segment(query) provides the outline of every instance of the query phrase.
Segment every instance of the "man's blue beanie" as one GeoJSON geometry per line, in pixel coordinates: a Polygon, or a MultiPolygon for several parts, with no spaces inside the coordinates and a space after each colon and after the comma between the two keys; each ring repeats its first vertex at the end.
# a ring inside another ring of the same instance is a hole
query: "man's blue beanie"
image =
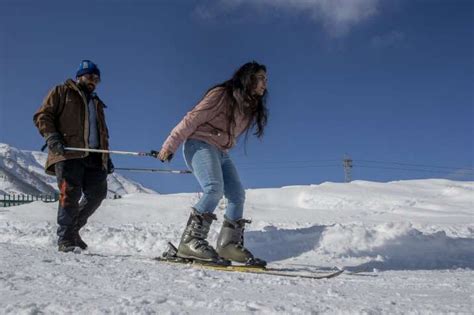
{"type": "Polygon", "coordinates": [[[100,71],[96,64],[89,60],[82,60],[80,64],[76,74],[76,77],[79,77],[86,74],[95,74],[99,76],[100,78],[100,71]]]}

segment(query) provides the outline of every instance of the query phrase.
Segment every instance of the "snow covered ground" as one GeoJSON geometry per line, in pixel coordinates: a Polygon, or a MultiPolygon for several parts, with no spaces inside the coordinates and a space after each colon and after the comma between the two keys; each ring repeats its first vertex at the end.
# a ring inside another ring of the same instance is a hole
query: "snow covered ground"
{"type": "MultiPolygon", "coordinates": [[[[450,313],[473,314],[474,308],[474,183],[432,179],[381,183],[356,181],[349,184],[327,183],[311,186],[295,186],[276,189],[247,190],[246,217],[253,220],[246,233],[246,245],[260,257],[269,261],[270,265],[306,270],[328,269],[337,266],[349,271],[334,279],[314,280],[250,274],[230,273],[162,264],[149,259],[161,254],[168,241],[178,241],[191,207],[198,198],[197,194],[157,195],[143,194],[128,195],[119,200],[106,200],[82,233],[84,240],[89,243],[91,255],[57,253],[55,243],[56,204],[38,202],[10,208],[0,208],[0,314],[53,314],[76,313],[80,314],[129,313],[149,314],[200,313],[226,314],[245,313],[361,313],[365,314],[450,313]]],[[[214,243],[222,221],[224,203],[215,211],[220,220],[211,227],[210,240],[214,243]]]]}

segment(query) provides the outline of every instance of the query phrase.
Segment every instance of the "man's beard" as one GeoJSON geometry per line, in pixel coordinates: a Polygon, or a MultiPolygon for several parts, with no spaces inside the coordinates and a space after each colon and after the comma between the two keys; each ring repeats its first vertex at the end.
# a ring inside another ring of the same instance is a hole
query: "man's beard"
{"type": "Polygon", "coordinates": [[[90,94],[90,93],[94,92],[95,88],[95,85],[91,83],[80,82],[80,85],[83,90],[90,94]]]}
{"type": "Polygon", "coordinates": [[[87,87],[90,93],[92,93],[95,89],[95,85],[91,84],[87,84],[87,87]]]}

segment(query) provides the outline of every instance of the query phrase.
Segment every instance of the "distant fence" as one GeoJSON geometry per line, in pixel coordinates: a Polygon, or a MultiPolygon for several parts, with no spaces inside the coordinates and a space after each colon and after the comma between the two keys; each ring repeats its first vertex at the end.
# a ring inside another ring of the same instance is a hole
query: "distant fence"
{"type": "MultiPolygon", "coordinates": [[[[6,207],[15,206],[36,201],[51,202],[55,202],[59,200],[59,194],[45,195],[36,195],[14,194],[4,194],[0,196],[0,207],[6,207]]],[[[120,199],[123,197],[118,194],[114,194],[107,197],[110,199],[120,199]]]]}
{"type": "Polygon", "coordinates": [[[15,206],[36,201],[51,202],[55,202],[59,200],[59,196],[58,194],[48,195],[28,195],[20,194],[22,195],[10,194],[2,194],[4,195],[0,195],[0,207],[6,207],[15,206]]]}

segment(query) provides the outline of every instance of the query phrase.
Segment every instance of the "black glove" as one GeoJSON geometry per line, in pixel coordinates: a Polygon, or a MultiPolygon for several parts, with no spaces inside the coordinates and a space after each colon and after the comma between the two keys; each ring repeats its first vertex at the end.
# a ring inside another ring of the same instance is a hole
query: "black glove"
{"type": "Polygon", "coordinates": [[[46,141],[48,148],[48,150],[52,153],[56,155],[64,155],[64,144],[62,138],[59,133],[51,133],[46,136],[46,141]]]}
{"type": "Polygon", "coordinates": [[[110,157],[108,159],[107,168],[107,172],[108,174],[112,174],[114,172],[115,168],[113,163],[110,157]]]}

